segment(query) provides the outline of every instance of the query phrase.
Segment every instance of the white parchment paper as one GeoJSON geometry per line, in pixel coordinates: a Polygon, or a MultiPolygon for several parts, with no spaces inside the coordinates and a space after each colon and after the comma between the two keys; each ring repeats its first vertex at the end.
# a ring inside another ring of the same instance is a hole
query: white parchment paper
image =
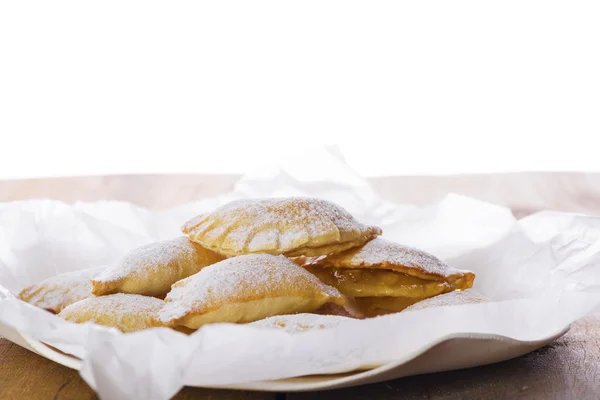
{"type": "MultiPolygon", "coordinates": [[[[266,168],[243,178],[232,193],[163,211],[149,211],[124,202],[77,203],[73,205],[47,200],[26,201],[0,204],[0,322],[83,359],[82,377],[105,399],[167,399],[185,385],[220,385],[314,374],[342,372],[364,367],[411,359],[417,350],[446,336],[458,333],[495,334],[522,340],[538,340],[560,331],[574,320],[600,309],[600,218],[552,212],[542,212],[517,221],[506,208],[451,194],[426,207],[393,204],[380,199],[362,178],[348,168],[336,153],[322,150],[303,160],[290,160],[288,165],[266,168]],[[178,227],[189,218],[236,198],[282,196],[289,195],[317,196],[341,204],[359,219],[382,226],[384,237],[432,252],[454,267],[472,270],[477,274],[474,290],[492,299],[493,303],[424,310],[341,324],[336,328],[296,334],[244,325],[218,324],[205,326],[190,337],[165,328],[127,334],[90,324],[76,325],[15,299],[13,294],[28,285],[56,274],[106,264],[136,246],[181,234],[178,227]],[[307,161],[319,168],[306,169],[307,161]]],[[[397,190],[419,190],[408,187],[397,190]]]]}

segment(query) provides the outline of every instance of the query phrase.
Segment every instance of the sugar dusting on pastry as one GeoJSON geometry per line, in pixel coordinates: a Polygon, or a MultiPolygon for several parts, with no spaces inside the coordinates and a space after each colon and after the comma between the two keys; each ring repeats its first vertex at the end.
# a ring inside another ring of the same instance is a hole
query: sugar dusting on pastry
{"type": "Polygon", "coordinates": [[[400,266],[421,270],[425,273],[442,277],[448,277],[462,274],[469,271],[462,271],[449,266],[434,256],[421,250],[389,241],[379,237],[368,242],[360,248],[352,249],[342,253],[317,260],[316,263],[331,266],[375,267],[383,265],[400,266]]]}
{"type": "Polygon", "coordinates": [[[133,314],[147,312],[156,312],[161,308],[164,303],[159,299],[152,297],[133,294],[125,294],[120,293],[110,295],[90,298],[83,300],[72,305],[71,309],[76,308],[82,312],[95,309],[102,309],[107,312],[129,314],[133,314]]]}
{"type": "Polygon", "coordinates": [[[358,307],[354,299],[350,297],[346,296],[346,300],[345,304],[341,305],[336,304],[332,303],[327,303],[322,306],[318,309],[313,312],[316,314],[331,316],[338,316],[350,318],[355,319],[361,319],[366,318],[364,314],[358,307]]]}
{"type": "Polygon", "coordinates": [[[69,305],[76,302],[92,296],[91,289],[90,279],[103,271],[107,267],[103,266],[75,271],[55,276],[39,282],[24,289],[19,293],[18,298],[43,309],[56,313],[60,312],[64,308],[69,305]]]}
{"type": "Polygon", "coordinates": [[[339,206],[321,199],[292,197],[291,198],[247,199],[233,201],[209,213],[191,220],[182,227],[183,232],[189,234],[191,239],[211,248],[218,250],[230,255],[253,253],[286,254],[304,246],[313,248],[330,244],[357,241],[361,244],[375,236],[381,234],[381,229],[363,224],[354,219],[352,215],[339,206]]]}
{"type": "Polygon", "coordinates": [[[77,323],[92,322],[102,325],[111,326],[119,329],[124,332],[130,332],[152,327],[152,322],[164,303],[160,300],[152,297],[130,294],[123,294],[122,293],[98,297],[92,297],[75,303],[67,307],[60,312],[59,316],[69,321],[77,323]]]}
{"type": "Polygon", "coordinates": [[[119,259],[104,271],[93,279],[99,282],[123,278],[131,274],[139,271],[140,267],[144,267],[146,273],[150,274],[158,269],[174,260],[193,259],[195,250],[192,244],[187,237],[184,236],[173,239],[160,241],[152,243],[136,248],[129,252],[119,259]]]}
{"type": "Polygon", "coordinates": [[[332,222],[342,229],[350,231],[364,225],[355,220],[353,216],[341,207],[325,200],[314,198],[290,197],[288,198],[244,199],[233,201],[218,208],[212,212],[197,217],[184,224],[183,230],[187,233],[198,226],[208,217],[212,215],[220,215],[228,219],[232,218],[236,219],[240,216],[248,217],[258,225],[262,224],[271,225],[284,224],[288,226],[294,226],[298,220],[308,223],[305,227],[311,234],[318,233],[318,225],[332,222]]]}
{"type": "Polygon", "coordinates": [[[198,273],[174,284],[171,291],[165,299],[165,305],[161,311],[159,317],[161,321],[168,322],[184,316],[188,311],[199,307],[205,309],[216,308],[231,302],[240,302],[251,301],[266,297],[285,297],[291,291],[305,292],[311,290],[330,297],[331,301],[344,302],[343,296],[336,289],[324,284],[314,276],[285,257],[261,254],[234,257],[220,262],[205,268],[198,273]]]}
{"type": "Polygon", "coordinates": [[[275,329],[279,329],[289,333],[298,333],[311,330],[335,328],[342,322],[351,321],[352,319],[341,316],[323,315],[319,315],[307,313],[301,313],[303,314],[286,315],[270,317],[265,319],[254,322],[248,325],[257,327],[275,329]]]}
{"type": "Polygon", "coordinates": [[[403,310],[403,312],[432,308],[468,304],[473,304],[489,302],[489,299],[483,296],[474,293],[470,290],[465,290],[463,291],[456,291],[436,296],[419,302],[410,306],[403,310]]]}

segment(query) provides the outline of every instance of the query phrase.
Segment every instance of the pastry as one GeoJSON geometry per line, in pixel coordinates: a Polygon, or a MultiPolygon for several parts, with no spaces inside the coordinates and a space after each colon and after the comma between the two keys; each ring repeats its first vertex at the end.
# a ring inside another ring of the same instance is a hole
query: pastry
{"type": "Polygon", "coordinates": [[[172,284],[196,273],[206,266],[213,264],[224,259],[225,257],[190,241],[187,237],[182,236],[174,239],[156,242],[135,249],[125,255],[92,279],[92,293],[98,296],[116,293],[123,293],[138,294],[163,298],[169,291],[172,284]]]}
{"type": "Polygon", "coordinates": [[[75,271],[55,276],[47,279],[25,288],[19,293],[17,297],[24,301],[53,313],[58,313],[64,308],[71,304],[87,298],[92,297],[90,279],[105,269],[107,266],[98,267],[75,271]]]}
{"type": "Polygon", "coordinates": [[[485,297],[474,293],[470,290],[466,290],[462,291],[457,291],[451,292],[430,298],[422,301],[410,306],[403,310],[403,312],[413,311],[431,308],[470,304],[484,303],[490,301],[485,297]]]}
{"type": "Polygon", "coordinates": [[[341,316],[323,315],[304,313],[301,314],[274,316],[251,323],[250,326],[282,330],[289,333],[299,333],[311,330],[334,328],[343,322],[350,321],[352,319],[341,316]]]}
{"type": "Polygon", "coordinates": [[[314,311],[326,303],[344,304],[344,298],[337,290],[324,284],[312,275],[283,256],[275,256],[264,254],[233,257],[205,268],[198,273],[174,284],[171,291],[165,299],[165,304],[158,315],[158,323],[170,326],[185,326],[192,329],[196,329],[205,324],[218,322],[245,323],[276,315],[307,312],[314,311]]]}
{"type": "Polygon", "coordinates": [[[322,306],[318,309],[313,312],[316,314],[334,316],[340,316],[357,319],[361,319],[365,318],[364,312],[360,309],[358,307],[354,299],[346,297],[344,305],[339,305],[332,303],[327,303],[322,306]]]}
{"type": "Polygon", "coordinates": [[[417,302],[443,293],[471,288],[475,276],[472,272],[458,270],[448,266],[434,256],[422,251],[388,241],[382,238],[377,238],[358,248],[348,250],[342,253],[314,259],[304,266],[309,271],[327,284],[335,287],[344,295],[353,298],[366,317],[399,311],[417,302]]]}
{"type": "Polygon", "coordinates": [[[353,299],[359,310],[367,317],[372,317],[399,312],[414,304],[418,304],[420,301],[426,301],[421,298],[401,297],[381,296],[383,297],[357,297],[353,299]]]}
{"type": "Polygon", "coordinates": [[[294,262],[296,264],[300,266],[303,266],[307,264],[317,257],[309,257],[303,256],[299,256],[297,257],[291,257],[290,260],[294,262]]]}
{"type": "Polygon", "coordinates": [[[153,297],[130,294],[115,294],[106,296],[89,298],[75,303],[63,309],[58,315],[68,321],[76,323],[92,322],[97,324],[116,328],[124,332],[133,332],[153,327],[157,325],[153,318],[163,306],[163,301],[153,297]]]}
{"type": "Polygon", "coordinates": [[[340,252],[363,244],[381,234],[380,228],[363,224],[357,221],[343,208],[325,200],[310,198],[272,198],[240,200],[229,203],[209,213],[201,215],[187,222],[182,228],[191,240],[217,252],[230,256],[258,253],[278,255],[282,254],[289,257],[302,256],[317,256],[340,252]]]}

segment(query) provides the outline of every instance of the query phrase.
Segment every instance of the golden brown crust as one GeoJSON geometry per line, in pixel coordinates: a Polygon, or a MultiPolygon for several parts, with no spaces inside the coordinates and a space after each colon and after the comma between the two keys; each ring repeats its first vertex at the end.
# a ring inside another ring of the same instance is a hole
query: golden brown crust
{"type": "Polygon", "coordinates": [[[358,309],[368,318],[400,312],[413,305],[418,303],[424,299],[400,297],[363,297],[355,299],[358,309]]]}
{"type": "Polygon", "coordinates": [[[178,238],[152,243],[135,249],[118,260],[111,266],[91,280],[93,294],[99,296],[116,293],[138,294],[163,298],[170,290],[172,284],[198,272],[203,268],[225,259],[222,255],[212,251],[192,242],[187,238],[183,236],[178,238]]]}
{"type": "Polygon", "coordinates": [[[441,294],[472,287],[475,276],[472,272],[459,270],[450,267],[434,256],[423,251],[387,241],[381,238],[377,238],[362,246],[342,253],[306,260],[303,267],[315,275],[325,283],[335,287],[346,296],[353,298],[358,310],[368,317],[398,312],[415,303],[441,294]]]}
{"type": "Polygon", "coordinates": [[[323,315],[342,316],[348,318],[361,319],[365,318],[364,312],[360,309],[359,309],[356,303],[352,298],[346,297],[346,303],[342,305],[337,304],[333,303],[327,303],[322,306],[313,313],[323,315]]]}
{"type": "Polygon", "coordinates": [[[209,213],[201,215],[185,223],[182,228],[191,240],[220,253],[230,256],[259,253],[278,255],[282,254],[290,257],[303,256],[317,256],[341,252],[350,248],[359,246],[381,234],[380,228],[363,224],[357,221],[344,209],[332,203],[323,200],[311,198],[274,198],[272,199],[254,199],[234,201],[209,213]]]}
{"type": "Polygon", "coordinates": [[[133,332],[157,326],[153,318],[158,312],[163,305],[162,301],[153,297],[129,294],[114,294],[112,295],[97,297],[93,297],[77,302],[63,309],[59,314],[60,317],[71,322],[78,323],[92,322],[97,324],[116,328],[124,332],[133,332]]]}
{"type": "Polygon", "coordinates": [[[378,233],[374,233],[371,229],[364,235],[360,236],[358,240],[321,246],[313,247],[306,246],[292,251],[286,252],[285,255],[289,257],[299,257],[297,256],[315,257],[330,254],[336,254],[361,245],[377,237],[378,233]]]}
{"type": "Polygon", "coordinates": [[[173,326],[183,325],[195,329],[203,324],[215,322],[249,322],[274,315],[313,311],[326,302],[343,304],[345,300],[337,290],[325,285],[313,276],[283,256],[274,256],[261,254],[234,257],[208,267],[197,274],[174,284],[172,290],[165,299],[165,304],[158,316],[158,323],[173,326]]]}
{"type": "Polygon", "coordinates": [[[18,298],[35,306],[56,314],[69,305],[92,296],[91,289],[90,279],[94,276],[103,271],[105,267],[97,267],[75,271],[59,275],[49,278],[25,288],[18,294],[18,298]]]}
{"type": "Polygon", "coordinates": [[[389,270],[427,280],[439,280],[452,283],[455,289],[464,289],[472,287],[475,276],[472,272],[457,269],[450,267],[433,255],[417,249],[391,242],[381,238],[376,238],[362,246],[340,253],[314,259],[307,262],[306,266],[319,266],[325,268],[380,269],[389,270]]]}

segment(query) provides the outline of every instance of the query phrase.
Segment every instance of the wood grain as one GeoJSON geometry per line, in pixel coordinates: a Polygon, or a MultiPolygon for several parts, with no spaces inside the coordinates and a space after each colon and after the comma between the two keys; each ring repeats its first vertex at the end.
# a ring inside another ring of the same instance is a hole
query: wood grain
{"type": "Polygon", "coordinates": [[[0,181],[0,202],[13,201],[26,199],[45,198],[59,200],[69,203],[80,201],[115,200],[126,201],[151,209],[161,209],[191,201],[217,195],[231,190],[239,177],[235,175],[116,175],[108,176],[67,177],[41,179],[33,179],[0,181]]]}
{"type": "MultiPolygon", "coordinates": [[[[513,360],[481,367],[405,378],[352,388],[328,391],[286,394],[286,398],[290,400],[348,399],[420,399],[443,400],[466,399],[598,399],[600,392],[600,316],[592,316],[575,323],[567,334],[556,342],[539,350],[513,360]]],[[[4,339],[0,339],[0,399],[92,399],[96,396],[76,372],[30,352],[4,339]]],[[[217,400],[260,399],[275,399],[277,395],[272,393],[185,388],[173,399],[178,400],[211,398],[217,400]]]]}
{"type": "Polygon", "coordinates": [[[488,174],[449,176],[397,177],[386,177],[370,179],[372,186],[382,197],[395,202],[414,204],[426,204],[442,198],[448,193],[455,193],[476,198],[511,208],[516,216],[521,217],[542,210],[553,210],[594,215],[600,214],[600,173],[560,172],[524,172],[520,173],[488,174]]]}
{"type": "MultiPolygon", "coordinates": [[[[58,400],[76,400],[97,399],[96,394],[83,380],[76,371],[63,366],[31,352],[0,337],[0,400],[22,400],[26,399],[39,400],[53,399],[58,400]]],[[[276,395],[274,393],[192,388],[185,387],[175,396],[174,400],[208,399],[221,400],[274,400],[276,395]]]]}
{"type": "Polygon", "coordinates": [[[71,370],[33,353],[5,339],[0,338],[0,399],[12,400],[31,399],[96,399],[96,395],[81,378],[77,371],[71,370]]]}
{"type": "MultiPolygon", "coordinates": [[[[600,316],[591,316],[574,324],[570,332],[554,344],[517,359],[484,367],[407,378],[354,388],[323,392],[282,394],[185,388],[174,399],[280,399],[286,397],[299,400],[324,398],[333,399],[484,399],[596,399],[600,398],[600,316]]],[[[521,173],[515,174],[472,175],[440,177],[384,177],[370,180],[374,188],[382,197],[395,202],[422,204],[440,199],[449,191],[511,207],[516,215],[521,216],[543,209],[551,209],[600,215],[600,174],[566,173],[521,173]]],[[[78,200],[87,201],[111,199],[129,201],[148,208],[159,209],[218,194],[231,189],[238,176],[195,175],[141,175],[137,176],[80,177],[5,181],[0,183],[0,202],[34,198],[51,198],[71,203],[78,200]]],[[[75,371],[59,365],[0,338],[0,399],[91,399],[97,397],[75,371]]]]}
{"type": "MultiPolygon", "coordinates": [[[[600,214],[600,173],[553,172],[526,172],[501,174],[413,177],[409,176],[373,178],[369,180],[375,190],[383,197],[393,202],[416,204],[426,204],[440,199],[449,192],[470,196],[509,207],[520,216],[544,209],[593,214],[600,214]]],[[[239,176],[235,175],[117,175],[112,176],[70,177],[0,181],[0,201],[11,201],[36,198],[49,198],[67,202],[103,200],[109,199],[127,201],[150,209],[160,209],[215,195],[232,189],[239,176]]]]}
{"type": "Polygon", "coordinates": [[[288,394],[287,400],[356,399],[394,399],[415,400],[419,399],[438,400],[479,399],[493,400],[516,399],[600,399],[600,316],[592,316],[574,323],[570,331],[554,343],[524,356],[511,360],[486,366],[461,370],[403,378],[381,383],[331,391],[288,394]]]}

